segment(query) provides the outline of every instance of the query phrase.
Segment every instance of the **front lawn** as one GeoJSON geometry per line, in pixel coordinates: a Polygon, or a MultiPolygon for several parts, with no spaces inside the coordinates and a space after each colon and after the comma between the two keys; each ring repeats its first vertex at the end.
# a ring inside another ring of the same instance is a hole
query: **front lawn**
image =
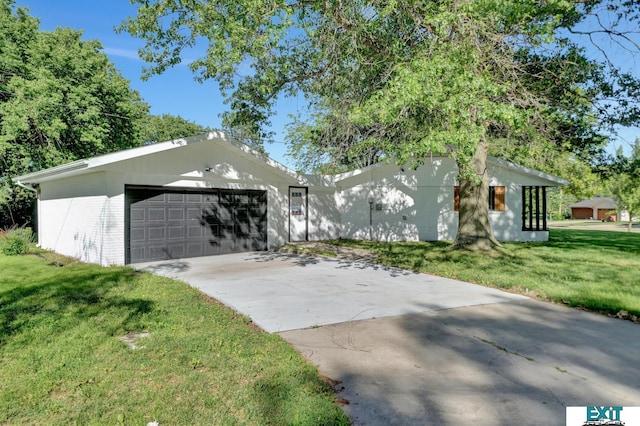
{"type": "Polygon", "coordinates": [[[332,391],[319,377],[316,370],[279,336],[267,334],[254,327],[248,319],[215,302],[183,283],[122,267],[104,268],[63,259],[54,262],[31,255],[9,257],[0,255],[0,424],[21,424],[144,425],[155,420],[161,425],[241,425],[290,424],[313,425],[348,424],[348,418],[336,404],[332,391]],[[119,338],[137,333],[149,333],[148,337],[128,342],[138,348],[134,350],[119,338]]]}
{"type": "Polygon", "coordinates": [[[378,255],[377,262],[387,265],[524,293],[553,301],[604,313],[634,316],[640,315],[640,233],[581,230],[551,229],[549,242],[541,243],[504,243],[503,247],[491,253],[449,250],[447,242],[385,243],[366,241],[338,240],[331,243],[347,246],[368,249],[378,255]]]}

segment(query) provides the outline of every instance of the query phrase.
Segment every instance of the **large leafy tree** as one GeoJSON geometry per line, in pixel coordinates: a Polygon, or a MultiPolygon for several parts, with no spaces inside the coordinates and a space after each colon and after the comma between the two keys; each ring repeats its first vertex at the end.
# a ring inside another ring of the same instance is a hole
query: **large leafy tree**
{"type": "Polygon", "coordinates": [[[618,210],[628,210],[628,230],[631,231],[634,218],[640,215],[640,139],[636,138],[632,148],[630,157],[624,156],[621,150],[618,150],[616,157],[617,160],[613,168],[613,174],[609,180],[609,188],[618,204],[618,210]]]}
{"type": "Polygon", "coordinates": [[[209,131],[210,129],[180,116],[176,116],[169,114],[161,114],[159,115],[150,115],[140,123],[141,131],[138,137],[141,144],[151,144],[191,136],[209,131]]]}
{"type": "MultiPolygon", "coordinates": [[[[233,111],[227,117],[232,124],[258,129],[268,122],[276,96],[302,92],[310,99],[312,122],[294,125],[294,150],[344,166],[385,159],[415,166],[421,164],[429,153],[448,153],[458,162],[460,186],[460,213],[456,247],[489,248],[496,244],[488,221],[486,159],[490,151],[515,159],[547,155],[556,160],[555,152],[565,152],[564,162],[577,161],[603,140],[597,127],[615,122],[636,123],[638,110],[629,101],[638,84],[633,78],[599,66],[566,38],[558,38],[561,30],[572,29],[601,6],[615,17],[637,22],[636,2],[571,2],[563,0],[534,1],[456,0],[433,1],[331,0],[316,1],[266,0],[231,0],[224,2],[178,2],[171,0],[147,0],[139,2],[137,16],[123,23],[122,29],[147,41],[141,57],[150,63],[149,73],[159,73],[181,61],[185,49],[204,43],[207,53],[190,64],[199,79],[216,78],[228,96],[233,111]],[[598,102],[627,95],[622,102],[602,104],[598,102]]],[[[625,33],[612,31],[608,35],[624,37],[625,33]]]]}
{"type": "Polygon", "coordinates": [[[29,222],[33,195],[12,185],[11,177],[82,158],[134,146],[138,143],[140,121],[147,116],[148,106],[129,85],[103,52],[99,42],[82,40],[80,31],[60,27],[52,32],[39,31],[39,22],[24,9],[14,7],[12,0],[0,0],[0,225],[29,222]]]}

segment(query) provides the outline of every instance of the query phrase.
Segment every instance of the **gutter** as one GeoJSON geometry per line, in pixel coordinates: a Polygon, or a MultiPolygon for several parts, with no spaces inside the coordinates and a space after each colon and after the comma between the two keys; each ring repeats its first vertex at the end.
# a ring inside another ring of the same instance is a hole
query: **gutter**
{"type": "Polygon", "coordinates": [[[27,185],[23,183],[19,180],[14,180],[14,183],[20,187],[33,192],[36,194],[38,194],[38,189],[31,186],[27,185]]]}

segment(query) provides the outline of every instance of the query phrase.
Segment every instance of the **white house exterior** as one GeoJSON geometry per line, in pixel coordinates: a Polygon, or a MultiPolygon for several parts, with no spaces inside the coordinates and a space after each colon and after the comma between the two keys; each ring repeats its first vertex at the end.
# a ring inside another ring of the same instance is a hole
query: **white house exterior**
{"type": "MultiPolygon", "coordinates": [[[[454,210],[457,169],[450,157],[434,157],[416,171],[404,171],[398,166],[380,164],[337,176],[318,176],[300,175],[218,132],[141,147],[83,160],[14,178],[19,185],[35,189],[38,194],[38,240],[41,247],[89,262],[107,265],[277,248],[287,242],[339,238],[377,239],[387,241],[452,240],[457,234],[457,214],[454,210]]],[[[549,239],[544,216],[546,187],[564,185],[563,180],[501,160],[489,159],[490,184],[499,192],[499,208],[490,213],[495,236],[501,241],[543,241],[549,239]]]]}
{"type": "MultiPolygon", "coordinates": [[[[434,156],[418,169],[413,171],[389,164],[377,164],[365,169],[335,177],[342,222],[341,238],[370,239],[384,241],[431,241],[456,239],[458,224],[458,214],[454,207],[454,196],[458,172],[455,162],[452,158],[434,156]],[[370,210],[369,198],[373,204],[370,210]]],[[[548,241],[548,232],[543,207],[546,212],[546,198],[541,198],[547,187],[566,185],[564,180],[499,159],[489,158],[489,183],[492,188],[504,187],[504,210],[490,209],[490,220],[495,237],[501,241],[548,241]],[[527,197],[523,199],[523,190],[532,189],[526,193],[527,197]],[[536,209],[539,214],[530,216],[536,209]],[[522,208],[532,204],[532,209],[522,208]],[[534,195],[538,187],[538,197],[534,195]]]]}

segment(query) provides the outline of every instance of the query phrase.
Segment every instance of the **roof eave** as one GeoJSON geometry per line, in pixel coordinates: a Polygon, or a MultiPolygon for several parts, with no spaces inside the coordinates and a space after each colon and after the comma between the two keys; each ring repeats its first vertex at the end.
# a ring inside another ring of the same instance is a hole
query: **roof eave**
{"type": "Polygon", "coordinates": [[[50,180],[58,179],[74,175],[83,170],[87,169],[90,163],[86,160],[80,160],[47,169],[11,178],[17,184],[36,184],[50,180]]]}
{"type": "Polygon", "coordinates": [[[488,157],[488,162],[522,173],[537,177],[554,183],[558,186],[565,186],[569,184],[568,180],[555,176],[533,169],[513,163],[512,162],[495,157],[488,157]]]}

